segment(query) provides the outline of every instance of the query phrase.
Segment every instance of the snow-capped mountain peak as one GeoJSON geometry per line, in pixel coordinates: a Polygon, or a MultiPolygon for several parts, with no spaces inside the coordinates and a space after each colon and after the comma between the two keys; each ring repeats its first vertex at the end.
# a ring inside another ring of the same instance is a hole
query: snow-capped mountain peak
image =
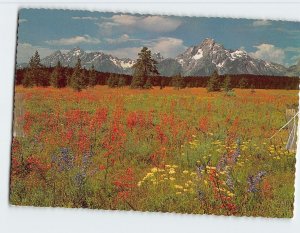
{"type": "Polygon", "coordinates": [[[240,49],[234,50],[229,50],[224,48],[223,45],[217,43],[214,39],[206,38],[203,42],[196,46],[193,46],[189,48],[184,52],[175,58],[178,63],[182,66],[182,73],[186,75],[192,75],[190,76],[201,75],[210,75],[215,69],[221,74],[249,74],[272,75],[282,75],[284,71],[281,66],[276,66],[270,63],[270,64],[262,60],[252,58],[244,51],[240,49]]]}
{"type": "Polygon", "coordinates": [[[154,53],[152,54],[152,58],[158,62],[160,62],[165,59],[161,54],[159,51],[158,53],[154,53]]]}
{"type": "Polygon", "coordinates": [[[94,64],[95,69],[99,71],[106,72],[111,72],[129,74],[131,73],[131,69],[135,62],[134,60],[126,58],[124,59],[120,59],[111,55],[100,52],[86,52],[77,46],[76,48],[72,49],[66,53],[61,53],[61,51],[57,51],[41,60],[41,63],[47,66],[52,66],[52,67],[56,65],[59,60],[63,66],[67,66],[74,67],[79,57],[81,60],[82,67],[89,69],[94,64]]]}
{"type": "Polygon", "coordinates": [[[81,48],[77,47],[71,50],[66,54],[69,56],[75,56],[79,57],[83,55],[85,53],[81,48]]]}

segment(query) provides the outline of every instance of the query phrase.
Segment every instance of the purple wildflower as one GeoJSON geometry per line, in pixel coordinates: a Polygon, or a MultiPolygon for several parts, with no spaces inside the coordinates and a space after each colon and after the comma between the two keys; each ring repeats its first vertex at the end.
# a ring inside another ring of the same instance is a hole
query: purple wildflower
{"type": "Polygon", "coordinates": [[[79,172],[75,175],[74,180],[76,186],[81,187],[83,186],[86,180],[86,173],[82,171],[80,172],[79,172]]]}
{"type": "Polygon", "coordinates": [[[258,191],[258,187],[263,178],[267,173],[265,171],[261,171],[255,176],[249,176],[248,179],[248,186],[249,184],[248,192],[250,192],[254,193],[258,191]]]}
{"type": "Polygon", "coordinates": [[[60,172],[61,171],[67,171],[74,167],[74,157],[72,153],[70,152],[68,148],[61,148],[59,154],[55,155],[52,156],[52,163],[55,163],[58,167],[60,172]]]}

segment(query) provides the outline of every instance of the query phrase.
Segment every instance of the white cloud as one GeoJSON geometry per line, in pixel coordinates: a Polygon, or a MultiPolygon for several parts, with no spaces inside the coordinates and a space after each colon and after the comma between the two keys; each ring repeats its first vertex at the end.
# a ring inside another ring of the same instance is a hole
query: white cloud
{"type": "MultiPolygon", "coordinates": [[[[180,39],[169,37],[162,37],[148,41],[144,41],[144,46],[148,47],[152,52],[152,53],[159,52],[165,57],[174,57],[185,50],[187,47],[183,45],[183,41],[180,39]]],[[[120,58],[127,58],[136,59],[137,55],[140,51],[142,47],[143,46],[139,47],[132,47],[120,48],[112,50],[111,50],[102,51],[109,54],[111,54],[120,58]]]]}
{"type": "Polygon", "coordinates": [[[112,27],[117,26],[131,28],[135,28],[147,31],[156,32],[168,32],[172,31],[176,29],[181,25],[181,21],[180,20],[168,17],[160,16],[144,16],[122,15],[115,15],[110,18],[106,18],[103,20],[107,20],[109,21],[98,24],[101,29],[111,30],[112,27]]]}
{"type": "Polygon", "coordinates": [[[262,44],[253,47],[257,48],[257,51],[248,54],[252,57],[262,59],[267,61],[272,62],[283,64],[283,61],[285,57],[285,53],[284,49],[278,48],[271,44],[262,44]]]}
{"type": "Polygon", "coordinates": [[[181,21],[177,20],[179,19],[174,19],[165,17],[157,16],[149,16],[141,20],[141,27],[146,29],[150,31],[161,32],[167,32],[172,31],[176,29],[181,25],[181,21]]]}
{"type": "Polygon", "coordinates": [[[178,55],[180,53],[184,51],[187,47],[183,45],[183,40],[177,38],[167,37],[161,37],[157,39],[155,39],[146,44],[151,50],[153,52],[159,52],[165,57],[174,57],[178,55]]]}
{"type": "Polygon", "coordinates": [[[265,20],[257,20],[255,21],[251,24],[255,27],[270,26],[272,24],[271,21],[265,20]]]}
{"type": "Polygon", "coordinates": [[[51,49],[38,46],[34,46],[28,43],[18,43],[17,50],[17,61],[18,65],[20,63],[29,62],[29,60],[35,52],[36,51],[38,51],[41,58],[43,58],[53,53],[55,51],[51,49]]]}
{"type": "Polygon", "coordinates": [[[77,20],[98,20],[98,18],[94,17],[83,17],[76,16],[72,17],[72,19],[77,20]]]}
{"type": "Polygon", "coordinates": [[[110,44],[119,44],[131,41],[141,41],[140,39],[130,38],[131,37],[127,34],[124,34],[119,37],[117,38],[106,38],[105,40],[110,44]]]}
{"type": "Polygon", "coordinates": [[[91,37],[88,35],[85,35],[81,36],[76,36],[68,38],[63,38],[55,40],[45,41],[47,44],[54,45],[74,45],[83,43],[88,44],[99,44],[101,41],[99,39],[91,37]]]}
{"type": "Polygon", "coordinates": [[[115,15],[111,17],[111,20],[119,25],[130,26],[135,26],[138,22],[139,20],[140,22],[141,17],[130,15],[115,15]]]}
{"type": "Polygon", "coordinates": [[[28,20],[23,18],[22,18],[17,21],[21,24],[22,23],[28,22],[28,20]]]}

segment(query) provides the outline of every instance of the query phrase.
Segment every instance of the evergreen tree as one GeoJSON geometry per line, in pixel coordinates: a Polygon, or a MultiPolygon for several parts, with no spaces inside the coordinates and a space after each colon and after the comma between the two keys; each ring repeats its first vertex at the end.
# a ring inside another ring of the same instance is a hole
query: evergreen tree
{"type": "Polygon", "coordinates": [[[167,82],[166,78],[162,77],[161,78],[160,85],[160,89],[166,88],[165,87],[167,83],[167,82]]]}
{"type": "Polygon", "coordinates": [[[214,71],[209,80],[208,81],[207,86],[207,90],[208,92],[219,91],[221,90],[220,77],[217,71],[214,71]]]}
{"type": "Polygon", "coordinates": [[[87,84],[83,75],[81,65],[81,61],[79,57],[75,66],[73,73],[71,77],[70,83],[72,88],[76,91],[78,91],[78,92],[87,87],[87,84]]]}
{"type": "Polygon", "coordinates": [[[231,81],[231,77],[227,75],[224,80],[222,86],[224,91],[227,92],[231,91],[232,89],[231,81]]]}
{"type": "Polygon", "coordinates": [[[34,73],[32,69],[28,68],[27,70],[26,68],[26,71],[24,75],[24,79],[22,81],[23,86],[26,87],[33,87],[35,83],[35,78],[34,73]]]}
{"type": "Polygon", "coordinates": [[[130,88],[142,88],[144,84],[143,83],[144,76],[143,75],[143,71],[142,73],[141,69],[135,68],[133,75],[132,81],[130,86],[132,87],[130,88]]]}
{"type": "Polygon", "coordinates": [[[151,76],[155,75],[159,75],[159,73],[156,66],[157,62],[153,59],[151,55],[151,51],[146,47],[143,47],[139,54],[138,53],[138,58],[134,66],[132,67],[134,68],[133,77],[131,85],[132,88],[151,88],[152,86],[152,81],[151,76]]]}
{"type": "Polygon", "coordinates": [[[121,75],[120,77],[119,75],[118,86],[118,87],[122,87],[126,86],[126,81],[125,77],[121,75]]]}
{"type": "Polygon", "coordinates": [[[107,83],[110,88],[114,88],[118,86],[118,80],[119,82],[118,77],[116,74],[111,73],[107,81],[107,83]]]}
{"type": "Polygon", "coordinates": [[[65,87],[66,85],[66,78],[63,72],[63,70],[60,62],[59,60],[51,75],[50,79],[50,83],[53,87],[60,88],[65,87]]]}
{"type": "Polygon", "coordinates": [[[149,76],[146,81],[145,85],[144,86],[145,89],[151,89],[152,87],[152,80],[151,76],[149,76]]]}
{"type": "Polygon", "coordinates": [[[93,64],[92,63],[91,69],[89,71],[89,85],[90,87],[94,87],[97,83],[97,80],[95,68],[93,64]]]}
{"type": "Polygon", "coordinates": [[[40,61],[40,57],[38,51],[35,52],[35,53],[30,59],[28,67],[26,70],[24,77],[23,84],[24,87],[31,87],[35,85],[38,86],[48,86],[49,84],[49,79],[48,77],[42,69],[43,66],[41,65],[40,61]]]}
{"type": "Polygon", "coordinates": [[[42,66],[40,62],[40,56],[38,52],[39,51],[35,51],[35,53],[31,58],[29,63],[29,67],[31,68],[35,68],[35,69],[43,67],[42,66]]]}
{"type": "Polygon", "coordinates": [[[238,85],[239,87],[239,88],[243,89],[247,88],[248,84],[246,79],[245,78],[241,78],[238,85]]]}
{"type": "Polygon", "coordinates": [[[254,94],[255,92],[255,88],[253,84],[251,86],[251,94],[254,94]]]}
{"type": "Polygon", "coordinates": [[[182,74],[179,74],[172,77],[172,83],[173,87],[177,90],[185,88],[185,83],[184,78],[180,75],[182,74]]]}

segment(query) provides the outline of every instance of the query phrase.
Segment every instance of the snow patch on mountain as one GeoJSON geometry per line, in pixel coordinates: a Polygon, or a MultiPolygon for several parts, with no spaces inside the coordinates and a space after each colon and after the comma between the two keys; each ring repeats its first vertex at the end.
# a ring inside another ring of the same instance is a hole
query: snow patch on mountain
{"type": "Polygon", "coordinates": [[[203,53],[202,49],[199,49],[197,53],[192,57],[194,60],[198,60],[202,58],[203,57],[203,53]]]}
{"type": "Polygon", "coordinates": [[[134,61],[130,61],[126,62],[125,61],[121,61],[120,66],[121,64],[121,67],[126,68],[130,68],[136,63],[134,61]]]}

